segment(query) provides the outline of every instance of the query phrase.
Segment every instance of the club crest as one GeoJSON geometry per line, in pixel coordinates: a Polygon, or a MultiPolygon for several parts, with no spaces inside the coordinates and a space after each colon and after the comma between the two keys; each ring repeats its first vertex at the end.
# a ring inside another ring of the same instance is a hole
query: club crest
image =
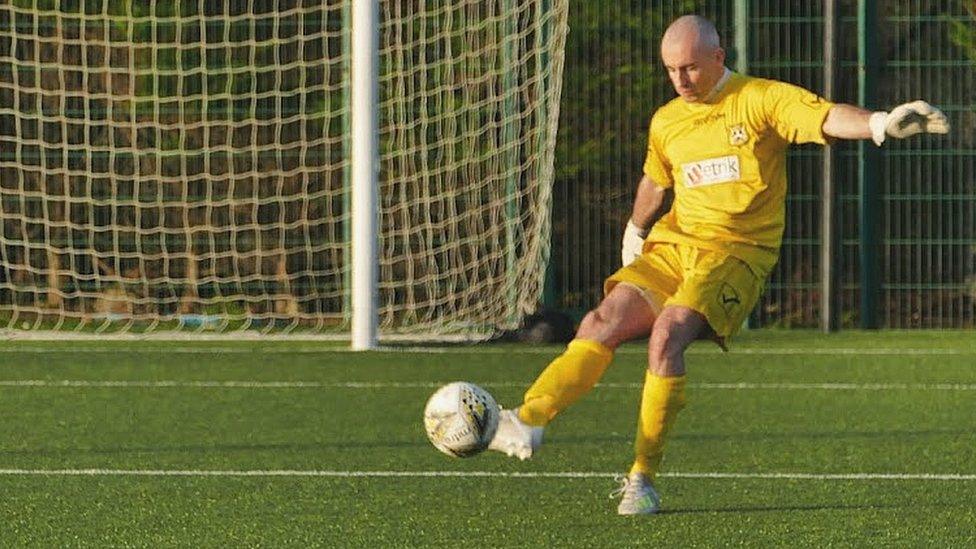
{"type": "Polygon", "coordinates": [[[750,139],[744,124],[737,124],[729,127],[729,143],[733,146],[740,146],[746,144],[750,139]]]}

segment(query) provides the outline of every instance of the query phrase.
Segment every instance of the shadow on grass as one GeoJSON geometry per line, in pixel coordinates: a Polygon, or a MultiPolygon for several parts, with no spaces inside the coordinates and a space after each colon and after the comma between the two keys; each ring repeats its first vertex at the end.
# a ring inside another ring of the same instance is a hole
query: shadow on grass
{"type": "MultiPolygon", "coordinates": [[[[806,439],[813,440],[827,439],[831,440],[896,438],[900,440],[936,436],[971,436],[973,431],[962,429],[932,429],[920,431],[870,431],[796,432],[752,433],[678,433],[672,436],[670,440],[703,441],[746,441],[785,440],[798,441],[806,439]]],[[[551,438],[545,442],[553,445],[575,443],[611,442],[629,442],[633,440],[633,434],[629,433],[611,435],[577,436],[551,438]]]]}
{"type": "MultiPolygon", "coordinates": [[[[662,516],[696,514],[734,513],[761,513],[819,511],[864,511],[885,509],[918,508],[917,502],[906,501],[905,503],[895,504],[833,504],[811,505],[782,505],[760,506],[750,505],[708,508],[666,509],[659,512],[662,516]]],[[[950,508],[955,506],[948,504],[929,504],[924,507],[950,508]]]]}

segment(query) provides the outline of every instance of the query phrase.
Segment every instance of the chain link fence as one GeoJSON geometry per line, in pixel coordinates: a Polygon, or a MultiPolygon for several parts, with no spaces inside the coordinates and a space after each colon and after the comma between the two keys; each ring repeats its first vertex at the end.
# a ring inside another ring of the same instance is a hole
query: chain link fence
{"type": "MultiPolygon", "coordinates": [[[[823,33],[825,24],[823,2],[748,1],[737,14],[733,2],[675,1],[649,4],[572,2],[554,192],[553,257],[549,275],[548,305],[579,314],[599,302],[603,279],[619,266],[619,245],[645,152],[647,124],[653,111],[674,96],[657,51],[663,30],[675,17],[692,12],[715,21],[734,68],[738,61],[734,47],[737,34],[748,46],[748,74],[788,81],[821,93],[824,85],[823,33]]],[[[880,279],[877,318],[883,328],[966,328],[976,324],[976,183],[974,133],[976,122],[976,7],[969,1],[896,0],[877,2],[875,48],[878,68],[872,107],[884,109],[922,97],[945,110],[954,127],[950,137],[924,137],[884,145],[877,168],[877,215],[880,279]]],[[[781,258],[751,319],[756,326],[815,327],[820,321],[822,148],[802,145],[790,150],[787,219],[781,258]]],[[[836,143],[839,239],[840,326],[855,327],[861,323],[859,154],[857,143],[836,143]]],[[[838,85],[833,101],[858,102],[858,1],[838,1],[838,85]]]]}

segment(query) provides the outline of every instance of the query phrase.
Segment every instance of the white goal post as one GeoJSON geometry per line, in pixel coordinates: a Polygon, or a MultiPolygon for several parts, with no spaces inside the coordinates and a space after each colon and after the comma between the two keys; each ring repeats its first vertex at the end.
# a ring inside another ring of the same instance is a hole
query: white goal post
{"type": "Polygon", "coordinates": [[[352,103],[351,110],[352,132],[352,216],[353,220],[352,243],[352,312],[351,345],[354,350],[368,350],[377,347],[378,303],[378,259],[377,248],[379,223],[375,214],[379,187],[378,153],[379,149],[378,132],[379,123],[378,86],[379,43],[378,39],[379,5],[378,0],[353,0],[352,29],[352,103]]]}
{"type": "Polygon", "coordinates": [[[145,0],[11,0],[0,4],[0,329],[5,333],[269,335],[354,338],[365,349],[386,338],[484,338],[512,328],[537,307],[549,253],[550,208],[568,0],[145,0]],[[371,308],[369,325],[354,321],[354,312],[371,308]],[[375,116],[372,123],[352,109],[359,103],[375,116]],[[371,37],[353,35],[358,20],[371,37]],[[365,58],[377,61],[373,70],[359,67],[365,58]],[[360,8],[374,8],[373,14],[359,21],[360,8]],[[362,232],[366,248],[351,243],[362,232]]]}

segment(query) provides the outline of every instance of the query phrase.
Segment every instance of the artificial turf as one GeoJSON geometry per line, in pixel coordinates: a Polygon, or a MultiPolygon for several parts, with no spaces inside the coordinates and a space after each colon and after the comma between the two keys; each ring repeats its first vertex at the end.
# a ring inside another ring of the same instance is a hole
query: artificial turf
{"type": "Polygon", "coordinates": [[[8,341],[0,344],[0,546],[552,546],[611,547],[655,543],[673,546],[873,546],[893,544],[964,547],[976,545],[976,334],[969,332],[846,332],[826,337],[812,332],[752,331],[740,338],[728,355],[699,343],[688,352],[689,404],[678,420],[658,483],[665,511],[655,517],[619,517],[607,495],[615,486],[610,476],[628,468],[644,359],[641,345],[623,347],[600,386],[554,422],[537,457],[524,463],[491,453],[460,461],[437,453],[425,439],[420,419],[425,399],[439,383],[460,379],[482,383],[505,405],[516,404],[523,389],[560,348],[507,345],[451,346],[349,354],[330,342],[8,341]],[[802,476],[867,474],[866,479],[802,476]],[[582,479],[543,475],[587,473],[582,479]]]}

